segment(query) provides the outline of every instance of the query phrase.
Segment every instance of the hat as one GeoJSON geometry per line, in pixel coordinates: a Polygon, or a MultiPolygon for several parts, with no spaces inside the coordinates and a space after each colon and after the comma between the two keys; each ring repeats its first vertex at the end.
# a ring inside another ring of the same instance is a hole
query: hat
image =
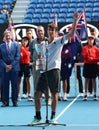
{"type": "Polygon", "coordinates": [[[91,33],[89,29],[90,28],[87,28],[88,36],[88,38],[92,38],[95,39],[95,38],[91,33]]]}

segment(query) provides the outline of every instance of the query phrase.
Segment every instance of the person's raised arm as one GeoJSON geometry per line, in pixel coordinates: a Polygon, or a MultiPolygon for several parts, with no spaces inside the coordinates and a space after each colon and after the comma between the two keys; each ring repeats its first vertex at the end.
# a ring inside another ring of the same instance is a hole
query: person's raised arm
{"type": "Polygon", "coordinates": [[[66,39],[69,39],[74,33],[76,26],[76,24],[78,16],[78,12],[75,12],[74,15],[74,21],[72,26],[72,30],[66,35],[66,39]]]}

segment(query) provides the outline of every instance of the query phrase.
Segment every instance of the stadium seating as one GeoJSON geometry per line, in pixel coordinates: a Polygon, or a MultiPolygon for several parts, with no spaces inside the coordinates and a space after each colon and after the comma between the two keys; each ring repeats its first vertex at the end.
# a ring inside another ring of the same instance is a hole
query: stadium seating
{"type": "Polygon", "coordinates": [[[66,19],[67,24],[68,23],[73,22],[73,18],[71,17],[67,18],[66,19]]]}
{"type": "Polygon", "coordinates": [[[33,14],[34,12],[35,11],[31,8],[29,8],[26,13],[27,14],[33,14]]]}
{"type": "MultiPolygon", "coordinates": [[[[98,4],[96,5],[94,1],[96,0],[78,0],[77,2],[74,0],[38,0],[38,5],[37,2],[35,2],[36,4],[37,5],[35,10],[40,9],[38,8],[43,8],[42,12],[41,10],[42,16],[43,19],[44,17],[44,22],[52,22],[52,21],[54,18],[54,13],[55,11],[58,17],[58,21],[61,22],[65,22],[63,21],[67,22],[65,21],[69,22],[70,19],[70,22],[73,21],[73,14],[75,11],[76,9],[79,13],[82,12],[84,9],[85,6],[86,10],[86,19],[89,21],[91,21],[96,14],[93,14],[93,16],[90,15],[95,11],[97,12],[99,10],[98,5],[99,7],[99,2],[97,2],[98,4]]],[[[42,19],[39,21],[43,21],[42,19]]],[[[36,10],[35,12],[37,12],[36,10]]],[[[41,18],[40,16],[39,18],[41,18]]]]}
{"type": "Polygon", "coordinates": [[[40,19],[38,18],[34,18],[33,20],[32,18],[32,23],[40,23],[40,19]]]}
{"type": "Polygon", "coordinates": [[[50,17],[49,19],[49,23],[52,23],[54,21],[54,17],[50,17]]]}
{"type": "Polygon", "coordinates": [[[67,13],[68,9],[64,7],[62,8],[60,8],[60,13],[63,13],[61,12],[66,13],[67,13]]]}
{"type": "Polygon", "coordinates": [[[43,17],[40,19],[40,23],[48,23],[49,21],[49,19],[47,17],[43,17]]]}
{"type": "Polygon", "coordinates": [[[32,19],[24,19],[24,21],[22,22],[27,23],[32,23],[32,19]]]}
{"type": "Polygon", "coordinates": [[[63,1],[61,0],[54,0],[55,3],[61,3],[63,1]]]}
{"type": "Polygon", "coordinates": [[[36,5],[37,4],[33,3],[28,6],[28,10],[31,9],[37,8],[36,7],[36,5]]]}
{"type": "Polygon", "coordinates": [[[3,4],[0,3],[0,11],[3,7],[3,4]]]}
{"type": "Polygon", "coordinates": [[[36,8],[40,8],[43,9],[44,8],[44,4],[42,3],[40,3],[36,5],[36,8]]]}
{"type": "Polygon", "coordinates": [[[62,23],[60,22],[66,22],[66,17],[61,17],[58,19],[58,22],[62,23]]]}
{"type": "MultiPolygon", "coordinates": [[[[54,21],[54,13],[56,13],[58,18],[58,22],[69,22],[70,19],[70,23],[73,19],[73,14],[75,11],[76,9],[79,13],[82,12],[84,10],[84,6],[86,10],[86,18],[88,22],[93,21],[94,17],[96,21],[99,20],[98,15],[97,17],[97,13],[99,16],[99,0],[77,0],[79,1],[71,0],[30,0],[30,3],[26,12],[23,22],[29,22],[30,24],[31,20],[33,22],[52,22],[53,19],[54,21]]],[[[2,8],[5,3],[8,4],[8,5],[10,9],[14,0],[0,0],[0,9],[2,9],[2,8]]],[[[0,18],[0,23],[2,23],[1,16],[0,18]]]]}
{"type": "Polygon", "coordinates": [[[44,8],[43,11],[45,13],[50,13],[51,12],[51,8],[47,7],[49,8],[44,8]]]}
{"type": "Polygon", "coordinates": [[[0,24],[3,24],[4,22],[4,20],[0,18],[0,24]]]}
{"type": "Polygon", "coordinates": [[[99,14],[99,7],[93,7],[93,12],[98,12],[99,14]]]}
{"type": "Polygon", "coordinates": [[[95,21],[99,21],[99,12],[93,12],[92,15],[92,20],[95,21]]]}
{"type": "MultiPolygon", "coordinates": [[[[0,10],[2,10],[4,5],[8,5],[9,12],[9,16],[10,16],[15,3],[15,1],[13,0],[0,0],[0,10]]],[[[7,17],[6,18],[6,14],[1,14],[0,12],[0,22],[1,24],[5,22],[7,17]]]]}
{"type": "Polygon", "coordinates": [[[99,7],[99,1],[95,1],[97,2],[94,2],[94,7],[99,7]]]}
{"type": "Polygon", "coordinates": [[[59,19],[63,17],[67,18],[66,17],[66,13],[62,12],[63,13],[59,13],[58,18],[59,19]]]}
{"type": "Polygon", "coordinates": [[[44,6],[44,8],[52,8],[52,4],[50,3],[46,3],[44,6]]]}
{"type": "Polygon", "coordinates": [[[40,19],[42,14],[40,13],[34,13],[33,15],[33,19],[38,18],[40,19]]]}
{"type": "Polygon", "coordinates": [[[40,3],[41,4],[45,4],[45,1],[47,0],[38,0],[38,5],[40,3]]]}

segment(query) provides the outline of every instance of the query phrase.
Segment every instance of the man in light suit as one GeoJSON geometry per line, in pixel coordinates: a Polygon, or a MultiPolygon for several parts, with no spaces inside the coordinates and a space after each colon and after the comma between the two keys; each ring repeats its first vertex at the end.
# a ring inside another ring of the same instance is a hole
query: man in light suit
{"type": "Polygon", "coordinates": [[[0,68],[2,71],[2,104],[3,102],[2,107],[10,106],[9,105],[9,86],[11,81],[11,92],[12,90],[11,94],[13,106],[16,107],[17,105],[18,89],[18,84],[17,86],[18,78],[18,73],[20,69],[19,61],[20,59],[20,51],[19,44],[17,42],[13,41],[12,40],[12,36],[11,32],[6,30],[4,33],[5,42],[0,45],[0,64],[1,68],[0,68]]]}

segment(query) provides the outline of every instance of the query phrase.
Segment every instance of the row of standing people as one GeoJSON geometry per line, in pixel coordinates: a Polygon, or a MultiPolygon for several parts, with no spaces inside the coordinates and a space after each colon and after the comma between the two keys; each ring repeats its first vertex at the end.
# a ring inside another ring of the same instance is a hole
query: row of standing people
{"type": "MultiPolygon", "coordinates": [[[[67,72],[66,70],[66,66],[68,66],[67,60],[65,60],[65,66],[63,63],[62,68],[63,66],[62,73],[62,79],[63,95],[63,100],[65,101],[69,100],[67,99],[70,89],[70,78],[72,71],[72,69],[74,65],[72,67],[69,71],[69,68],[67,72]],[[65,71],[65,72],[63,71],[64,69],[65,71]]],[[[86,86],[85,84],[83,85],[81,70],[81,67],[79,66],[77,66],[77,76],[79,91],[80,95],[82,96],[84,95],[84,91],[85,89],[86,93],[89,93],[86,95],[92,95],[94,85],[92,85],[92,81],[90,77],[90,79],[87,87],[87,91],[85,88],[86,86]]],[[[77,58],[75,62],[77,63],[78,62],[82,62],[80,63],[84,62],[84,58],[82,54],[82,48],[90,42],[88,37],[88,42],[84,44],[83,43],[80,50],[77,54],[77,58]]],[[[94,38],[90,40],[92,41],[93,39],[93,45],[97,45],[95,46],[99,47],[99,41],[97,37],[97,33],[95,28],[91,28],[90,31],[91,35],[95,36],[94,37],[94,38]]],[[[63,51],[65,50],[66,51],[67,49],[68,48],[64,46],[63,51]]],[[[61,96],[59,93],[59,100],[61,100],[61,96]]],[[[99,74],[99,71],[97,71],[98,73],[96,74],[99,75],[98,72],[99,74]]],[[[96,98],[95,99],[97,100],[97,97],[95,96],[96,98]]]]}
{"type": "MultiPolygon", "coordinates": [[[[32,101],[33,100],[31,96],[31,83],[30,83],[30,75],[31,75],[31,72],[30,71],[32,71],[30,70],[30,67],[28,67],[29,69],[28,71],[24,73],[24,77],[26,77],[27,74],[29,75],[27,77],[28,77],[28,79],[23,78],[25,79],[23,83],[23,98],[25,98],[26,97],[26,93],[28,93],[28,100],[32,101]],[[26,81],[26,83],[24,83],[26,81]],[[27,73],[27,74],[26,74],[27,73]]],[[[71,82],[69,81],[70,79],[69,79],[70,77],[66,78],[67,81],[67,84],[66,84],[66,81],[65,80],[63,80],[63,92],[64,94],[63,94],[63,100],[65,100],[66,101],[67,100],[67,94],[69,93],[70,90],[70,83],[69,82],[71,82]],[[67,85],[67,89],[66,89],[66,85],[67,85]]],[[[26,41],[29,47],[29,43],[32,43],[33,44],[33,34],[32,34],[32,30],[30,29],[27,30],[27,37],[23,37],[22,40],[23,43],[21,44],[23,47],[24,45],[22,45],[22,44],[24,44],[24,41],[26,41]]],[[[79,66],[77,67],[77,79],[78,79],[78,83],[79,83],[79,92],[82,94],[83,94],[83,83],[82,83],[82,77],[81,74],[80,74],[81,72],[80,72],[81,71],[79,66]]],[[[42,29],[42,33],[41,34],[39,32],[40,27],[37,29],[37,41],[36,40],[34,40],[35,43],[39,41],[39,42],[42,42],[43,41],[43,39],[46,39],[46,37],[44,37],[44,29],[42,29]]],[[[20,74],[19,74],[19,78],[18,78],[18,100],[22,100],[20,99],[20,83],[21,83],[21,79],[20,78],[22,77],[22,71],[24,71],[24,70],[21,70],[20,74]]],[[[92,93],[92,83],[91,83],[91,79],[89,83],[89,92],[92,93]]],[[[35,77],[36,74],[35,74],[34,70],[35,70],[35,67],[33,67],[33,72],[34,74],[33,75],[34,76],[34,84],[36,79],[37,80],[37,77],[39,77],[39,76],[35,77]]],[[[96,32],[95,29],[91,29],[92,34],[96,37],[96,34],[95,34],[96,32]]],[[[76,62],[79,62],[79,59],[80,59],[81,62],[81,57],[80,58],[77,58],[76,62]]],[[[64,71],[61,73],[66,74],[67,72],[64,72],[64,71]]],[[[81,50],[80,53],[77,54],[80,55],[81,54],[81,50]]],[[[32,56],[31,59],[34,59],[32,56]]],[[[30,47],[30,49],[33,47],[30,47]]],[[[50,94],[49,94],[49,97],[50,97],[50,94]]],[[[22,68],[24,68],[23,66],[22,68]]],[[[26,67],[25,68],[27,70],[26,67]]],[[[49,102],[51,102],[50,100],[49,102]]],[[[50,105],[51,103],[49,103],[50,105]]],[[[32,65],[35,66],[35,65],[32,65]]],[[[65,67],[66,68],[66,66],[65,67]]],[[[38,72],[36,71],[36,72],[38,72]]],[[[27,46],[27,45],[26,45],[27,46]]],[[[33,55],[33,54],[32,54],[33,55]]],[[[78,57],[79,57],[79,56],[78,57]]],[[[32,61],[31,61],[32,62],[32,61]]],[[[30,63],[31,64],[31,63],[30,63]]],[[[30,65],[29,65],[30,66],[30,65]]],[[[34,85],[35,86],[35,85],[34,85]]]]}
{"type": "MultiPolygon", "coordinates": [[[[39,42],[39,39],[35,39],[38,44],[32,44],[32,43],[28,46],[31,46],[30,49],[33,65],[35,68],[36,61],[36,59],[41,58],[42,58],[45,66],[47,66],[47,71],[35,71],[35,69],[34,69],[33,73],[34,79],[34,87],[35,85],[34,93],[35,113],[35,115],[33,121],[30,123],[33,124],[41,122],[41,110],[40,112],[41,106],[41,101],[42,93],[46,93],[46,92],[49,87],[51,94],[52,99],[51,108],[51,117],[50,122],[55,122],[55,118],[56,110],[58,103],[58,97],[59,89],[60,77],[61,57],[61,52],[62,48],[65,43],[65,41],[71,37],[74,33],[76,25],[78,14],[76,11],[74,14],[74,22],[72,30],[68,34],[61,37],[57,37],[58,30],[57,26],[53,23],[52,24],[48,24],[47,32],[48,34],[48,38],[47,43],[45,39],[41,39],[40,38],[41,42],[39,42]],[[42,43],[41,46],[42,44],[41,52],[37,51],[36,51],[35,47],[40,44],[38,43],[42,43]],[[46,63],[46,56],[44,55],[48,55],[47,64],[46,63]],[[46,52],[47,49],[49,53],[47,54],[45,54],[46,52]]],[[[0,63],[2,78],[1,77],[2,83],[2,107],[10,106],[9,105],[9,84],[11,80],[11,93],[13,106],[17,106],[18,90],[18,79],[20,68],[20,56],[24,55],[20,53],[20,47],[18,43],[14,41],[12,41],[12,35],[10,31],[6,31],[4,34],[5,38],[6,41],[2,44],[0,46],[0,63]]],[[[42,26],[38,31],[41,36],[42,36],[42,26]]],[[[26,75],[28,75],[28,72],[26,72],[26,75]]],[[[22,74],[23,73],[20,73],[20,77],[22,74]]],[[[28,80],[27,78],[27,82],[28,84],[28,80]]]]}
{"type": "MultiPolygon", "coordinates": [[[[35,88],[34,91],[34,95],[35,111],[35,115],[33,121],[30,123],[33,124],[40,123],[42,118],[41,117],[41,110],[40,112],[41,105],[41,101],[42,93],[46,93],[48,87],[50,90],[52,98],[51,110],[51,122],[54,122],[55,120],[56,109],[58,104],[58,98],[59,90],[60,76],[61,58],[61,52],[62,48],[65,43],[66,40],[70,38],[73,34],[75,29],[76,21],[78,16],[77,11],[74,15],[74,24],[72,29],[71,32],[61,37],[57,37],[58,29],[56,25],[54,24],[49,24],[48,27],[47,31],[48,33],[48,38],[46,43],[46,39],[43,37],[43,39],[35,39],[29,44],[29,48],[31,53],[31,58],[30,62],[32,62],[34,70],[33,68],[32,72],[33,70],[34,84],[35,88]],[[46,55],[48,55],[47,67],[47,71],[45,71],[35,70],[36,60],[42,58],[43,58],[43,61],[46,65],[46,58],[45,53],[46,53],[46,49],[50,52],[46,55]],[[41,44],[41,45],[43,52],[38,51],[35,49],[36,45],[37,44],[41,44]],[[34,45],[33,43],[34,41],[34,45]],[[42,41],[39,41],[40,40],[42,41]]],[[[17,85],[17,84],[18,83],[13,81],[18,81],[18,74],[14,73],[19,71],[19,67],[20,53],[20,48],[18,44],[14,43],[15,45],[14,49],[11,49],[13,53],[8,56],[6,51],[6,53],[5,55],[4,50],[6,50],[6,43],[0,46],[0,62],[3,64],[1,64],[3,67],[3,74],[4,78],[2,79],[3,85],[3,88],[2,95],[5,93],[3,92],[7,91],[4,87],[8,87],[8,84],[6,85],[4,80],[6,79],[5,75],[9,77],[6,78],[9,80],[11,80],[12,83],[12,98],[13,106],[16,106],[17,100],[17,94],[15,98],[14,89],[16,90],[16,93],[18,93],[18,87],[14,88],[13,87],[15,87],[15,85],[13,85],[13,83],[17,85]],[[7,60],[8,63],[5,64],[3,60],[3,56],[6,56],[7,60]],[[15,78],[12,74],[17,76],[16,80],[15,78]],[[3,47],[4,49],[2,49],[3,47]],[[16,61],[13,61],[14,60],[16,61]]],[[[42,29],[44,33],[44,28],[40,26],[39,26],[37,30],[39,33],[39,35],[43,36],[42,34],[42,29]]],[[[6,97],[2,96],[2,98],[3,106],[8,106],[9,104],[9,102],[5,102],[5,98],[6,97]]],[[[5,35],[7,39],[9,39],[8,37],[12,36],[11,35],[8,31],[6,35],[5,35]]],[[[96,58],[94,54],[94,57],[91,57],[91,60],[93,60],[93,58],[96,58]]],[[[10,40],[10,42],[8,41],[10,44],[11,42],[10,40]]],[[[92,40],[94,39],[89,38],[92,40]]],[[[88,58],[90,58],[89,56],[88,58]]],[[[87,78],[89,78],[88,76],[87,78]]],[[[6,95],[8,96],[8,94],[6,95]]],[[[8,97],[6,98],[8,99],[8,97]]],[[[11,37],[10,39],[11,40],[11,37]]],[[[12,44],[11,45],[12,47],[12,44]]]]}

